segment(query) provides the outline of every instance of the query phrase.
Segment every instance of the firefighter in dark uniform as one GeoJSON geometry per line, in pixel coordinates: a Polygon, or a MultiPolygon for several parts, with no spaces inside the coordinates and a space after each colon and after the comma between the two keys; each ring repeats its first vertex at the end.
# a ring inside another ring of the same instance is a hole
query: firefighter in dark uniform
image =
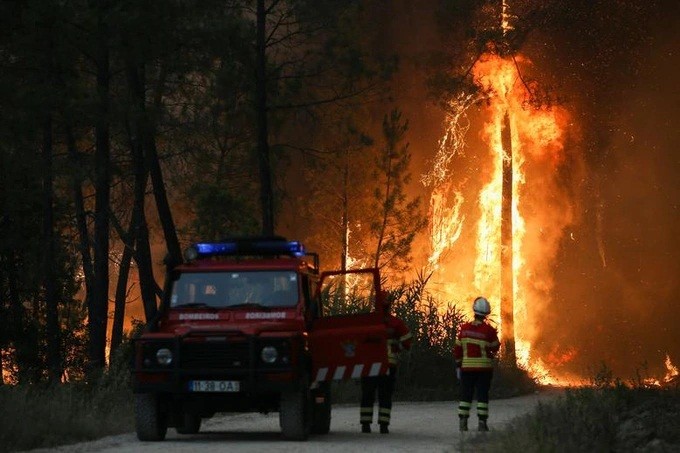
{"type": "Polygon", "coordinates": [[[385,297],[384,314],[384,321],[387,327],[388,338],[387,343],[389,366],[388,374],[381,376],[365,377],[361,379],[362,399],[361,397],[360,420],[363,433],[370,433],[376,392],[378,396],[378,404],[379,408],[378,421],[381,434],[388,434],[391,414],[392,398],[395,386],[399,355],[400,351],[411,349],[412,335],[404,322],[390,313],[391,301],[385,297]]]}
{"type": "Polygon", "coordinates": [[[477,297],[473,303],[474,320],[461,326],[456,339],[454,353],[456,364],[456,374],[460,383],[459,418],[461,431],[468,431],[468,420],[471,410],[473,397],[476,392],[477,405],[478,431],[488,431],[487,421],[489,414],[489,391],[493,374],[493,360],[499,349],[500,345],[496,328],[486,323],[486,318],[490,313],[490,303],[483,297],[477,297]]]}

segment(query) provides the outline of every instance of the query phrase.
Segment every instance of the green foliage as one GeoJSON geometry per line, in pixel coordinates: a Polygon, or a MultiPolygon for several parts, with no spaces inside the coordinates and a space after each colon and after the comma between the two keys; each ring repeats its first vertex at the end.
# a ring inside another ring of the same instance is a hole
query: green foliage
{"type": "Polygon", "coordinates": [[[374,257],[375,267],[395,272],[403,272],[408,268],[412,243],[415,236],[428,222],[421,209],[419,197],[409,198],[406,192],[411,176],[409,169],[411,157],[408,143],[403,143],[405,134],[408,129],[408,121],[403,119],[400,111],[395,109],[383,119],[382,129],[384,143],[376,158],[374,174],[377,184],[374,188],[372,201],[374,214],[370,219],[370,230],[377,239],[374,257]]]}
{"type": "Polygon", "coordinates": [[[413,335],[413,343],[411,349],[402,358],[397,377],[397,389],[394,397],[404,400],[454,400],[457,395],[457,385],[455,377],[455,363],[453,351],[457,329],[464,319],[462,312],[456,305],[449,303],[443,306],[424,290],[427,280],[421,276],[414,283],[401,285],[389,292],[394,301],[393,306],[393,313],[406,323],[413,335]]]}
{"type": "Polygon", "coordinates": [[[194,186],[190,194],[194,201],[195,218],[191,225],[191,235],[202,240],[219,240],[229,236],[245,236],[255,234],[258,230],[258,221],[253,214],[252,200],[238,194],[222,185],[203,184],[194,186]]]}

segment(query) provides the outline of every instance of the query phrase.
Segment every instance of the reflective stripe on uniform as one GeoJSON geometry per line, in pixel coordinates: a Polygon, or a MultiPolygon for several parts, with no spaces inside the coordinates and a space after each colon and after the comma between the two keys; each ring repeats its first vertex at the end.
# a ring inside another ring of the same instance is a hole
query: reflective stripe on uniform
{"type": "Polygon", "coordinates": [[[493,368],[493,360],[490,358],[474,358],[464,357],[461,366],[463,369],[468,368],[493,368]]]}
{"type": "Polygon", "coordinates": [[[389,423],[390,421],[391,413],[391,409],[389,408],[380,408],[379,411],[378,423],[389,423]]]}
{"type": "Polygon", "coordinates": [[[489,407],[488,403],[481,402],[477,402],[477,412],[479,417],[480,415],[480,418],[487,418],[489,413],[489,407]]]}
{"type": "Polygon", "coordinates": [[[456,341],[462,346],[463,351],[462,368],[493,368],[493,361],[491,357],[487,356],[486,348],[490,345],[489,341],[466,337],[461,340],[456,341]],[[479,346],[481,357],[469,357],[467,345],[475,345],[479,346]]]}
{"type": "Polygon", "coordinates": [[[372,422],[373,414],[373,408],[372,406],[370,407],[361,407],[360,410],[360,422],[363,423],[370,423],[372,422]]]}
{"type": "Polygon", "coordinates": [[[465,417],[469,416],[470,411],[471,407],[471,402],[461,401],[459,403],[458,410],[459,416],[463,416],[465,417]]]}
{"type": "Polygon", "coordinates": [[[399,352],[405,349],[403,343],[413,338],[411,332],[409,332],[397,339],[395,338],[390,338],[387,340],[387,344],[388,360],[391,365],[397,365],[399,360],[399,352]]]}

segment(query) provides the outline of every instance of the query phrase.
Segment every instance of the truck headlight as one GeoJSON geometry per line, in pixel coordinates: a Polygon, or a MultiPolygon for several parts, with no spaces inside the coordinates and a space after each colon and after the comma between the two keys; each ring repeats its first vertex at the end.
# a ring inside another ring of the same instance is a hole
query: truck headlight
{"type": "Polygon", "coordinates": [[[156,353],[156,359],[159,364],[162,365],[166,366],[171,364],[173,359],[173,355],[170,349],[166,348],[160,348],[156,353]]]}
{"type": "Polygon", "coordinates": [[[268,364],[272,364],[277,360],[278,356],[278,352],[276,348],[272,346],[266,346],[262,348],[260,355],[262,360],[262,361],[268,364]]]}

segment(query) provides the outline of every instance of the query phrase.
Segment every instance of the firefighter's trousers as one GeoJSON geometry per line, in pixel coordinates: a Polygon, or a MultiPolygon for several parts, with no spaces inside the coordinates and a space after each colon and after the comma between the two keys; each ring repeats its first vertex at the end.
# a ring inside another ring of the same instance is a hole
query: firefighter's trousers
{"type": "Polygon", "coordinates": [[[489,415],[489,391],[493,374],[492,370],[486,371],[461,371],[460,396],[458,412],[460,418],[468,418],[471,410],[473,397],[476,395],[477,405],[477,415],[480,420],[487,420],[489,415]]]}
{"type": "Polygon", "coordinates": [[[372,423],[373,417],[373,408],[375,400],[375,396],[377,391],[379,408],[378,419],[378,423],[382,425],[388,425],[390,422],[392,402],[392,396],[394,391],[396,379],[397,367],[391,366],[387,375],[371,377],[366,377],[361,379],[362,398],[361,397],[360,420],[361,423],[372,423]]]}

